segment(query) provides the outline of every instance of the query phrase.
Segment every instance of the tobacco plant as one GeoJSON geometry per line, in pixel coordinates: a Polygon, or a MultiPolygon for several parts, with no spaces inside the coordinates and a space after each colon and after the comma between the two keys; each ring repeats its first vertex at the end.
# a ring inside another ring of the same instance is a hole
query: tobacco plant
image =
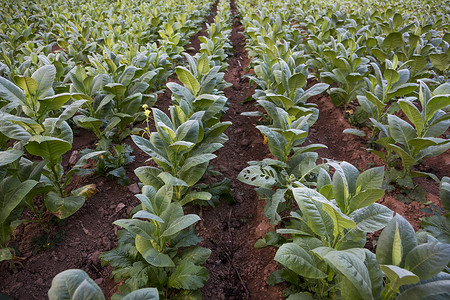
{"type": "MultiPolygon", "coordinates": [[[[51,286],[48,292],[48,296],[50,300],[76,300],[74,299],[83,300],[104,300],[105,298],[102,291],[98,285],[91,279],[87,273],[79,269],[69,269],[59,273],[53,278],[51,286]]],[[[159,295],[157,289],[153,288],[144,288],[131,292],[121,299],[126,300],[134,300],[138,299],[155,300],[159,300],[159,295]]]]}
{"type": "Polygon", "coordinates": [[[119,288],[120,294],[117,298],[134,290],[145,287],[156,287],[163,299],[171,299],[175,297],[199,297],[199,289],[204,285],[209,276],[208,270],[200,265],[207,260],[211,253],[209,249],[196,246],[201,240],[194,232],[192,225],[200,220],[199,216],[192,214],[184,215],[182,207],[173,197],[175,187],[171,184],[166,184],[157,190],[149,185],[143,185],[141,194],[135,196],[141,201],[141,205],[136,208],[131,219],[120,219],[113,223],[125,229],[118,232],[119,242],[118,247],[101,255],[102,262],[111,264],[114,269],[113,276],[116,280],[126,280],[119,288]]]}

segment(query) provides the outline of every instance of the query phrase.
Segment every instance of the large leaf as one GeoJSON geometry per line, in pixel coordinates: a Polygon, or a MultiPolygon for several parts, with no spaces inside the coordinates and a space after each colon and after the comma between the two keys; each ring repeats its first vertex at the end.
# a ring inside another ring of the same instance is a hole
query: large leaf
{"type": "Polygon", "coordinates": [[[5,179],[2,183],[2,186],[0,186],[1,191],[0,204],[0,224],[2,224],[9,216],[12,211],[23,201],[25,197],[38,183],[37,181],[33,180],[28,180],[21,183],[16,180],[12,178],[9,180],[5,179]]]}
{"type": "Polygon", "coordinates": [[[383,41],[383,47],[387,48],[389,50],[394,49],[402,45],[403,43],[403,35],[399,32],[391,32],[383,41]]]}
{"type": "Polygon", "coordinates": [[[54,192],[50,192],[45,198],[45,204],[49,211],[53,212],[58,218],[63,219],[67,218],[73,214],[81,208],[85,202],[85,196],[75,196],[63,197],[59,195],[54,192]]]}
{"type": "Polygon", "coordinates": [[[157,289],[155,288],[145,288],[137,290],[136,290],[126,295],[122,300],[159,300],[159,294],[157,289]]]}
{"type": "Polygon", "coordinates": [[[49,300],[103,300],[105,299],[101,290],[95,282],[91,279],[87,273],[82,270],[76,269],[69,269],[58,274],[53,278],[50,290],[48,292],[49,300]]]}
{"type": "Polygon", "coordinates": [[[386,207],[377,203],[370,205],[370,206],[355,210],[350,216],[356,224],[355,229],[366,232],[373,232],[381,229],[385,227],[393,217],[393,211],[386,207]]]}
{"type": "Polygon", "coordinates": [[[199,216],[194,214],[189,214],[181,217],[177,219],[168,226],[166,230],[162,233],[162,237],[166,236],[170,236],[175,234],[201,220],[199,216]]]}
{"type": "Polygon", "coordinates": [[[17,105],[21,104],[25,101],[26,97],[25,93],[18,87],[13,83],[6,79],[0,76],[0,97],[12,103],[16,103],[17,105]]]}
{"type": "Polygon", "coordinates": [[[23,151],[19,150],[16,150],[12,149],[14,150],[0,151],[0,167],[3,166],[7,165],[15,161],[20,158],[23,154],[23,151]]]}
{"type": "Polygon", "coordinates": [[[197,266],[192,261],[184,260],[176,267],[175,271],[169,278],[168,283],[168,287],[171,288],[191,290],[196,290],[202,287],[209,277],[209,273],[207,269],[201,266],[197,266]]]}
{"type": "Polygon", "coordinates": [[[72,148],[72,144],[64,140],[58,138],[46,136],[37,135],[31,137],[25,147],[28,152],[33,155],[39,156],[53,163],[60,160],[62,155],[68,151],[72,148]]]}
{"type": "Polygon", "coordinates": [[[170,256],[157,250],[157,249],[153,248],[151,241],[146,239],[141,236],[136,236],[135,242],[137,250],[141,253],[144,259],[150,264],[156,267],[174,267],[175,265],[170,256]]]}
{"type": "Polygon", "coordinates": [[[419,281],[419,277],[413,273],[407,270],[394,265],[380,265],[380,267],[386,276],[389,280],[389,288],[393,290],[394,292],[398,292],[400,286],[410,284],[415,284],[419,281]]]}
{"type": "Polygon", "coordinates": [[[388,115],[389,129],[389,131],[393,139],[397,142],[403,145],[408,145],[408,141],[409,141],[414,138],[417,137],[416,131],[410,124],[405,121],[394,115],[388,115]]]}
{"type": "Polygon", "coordinates": [[[429,243],[421,244],[412,249],[407,255],[405,259],[405,268],[419,276],[421,280],[424,280],[432,277],[439,273],[450,261],[450,244],[446,244],[438,242],[431,242],[429,243]]]}
{"type": "Polygon", "coordinates": [[[410,223],[400,215],[396,214],[384,229],[380,235],[377,245],[377,253],[376,251],[377,260],[380,264],[391,265],[398,259],[396,257],[400,251],[400,258],[401,262],[400,266],[404,266],[404,260],[406,256],[413,248],[417,246],[417,240],[415,232],[410,223]],[[396,232],[398,232],[400,244],[400,249],[397,251],[396,232]]]}
{"type": "Polygon", "coordinates": [[[354,211],[354,210],[368,206],[372,204],[384,196],[385,191],[383,189],[375,188],[370,188],[366,190],[364,190],[357,194],[352,198],[351,199],[349,204],[350,212],[354,211]]]}
{"type": "Polygon", "coordinates": [[[197,95],[200,90],[200,84],[197,80],[186,68],[182,67],[177,67],[176,69],[176,73],[178,77],[178,79],[195,95],[197,95]]]}
{"type": "Polygon", "coordinates": [[[428,282],[422,284],[420,283],[406,290],[399,295],[396,299],[399,300],[416,300],[431,299],[435,299],[444,300],[449,299],[450,295],[450,280],[449,279],[445,280],[439,280],[428,282]]]}
{"type": "Polygon", "coordinates": [[[38,98],[48,95],[49,90],[51,89],[56,75],[56,70],[55,66],[51,65],[44,65],[38,69],[32,74],[31,78],[32,78],[37,82],[38,86],[38,88],[36,94],[38,98]]]}
{"type": "Polygon", "coordinates": [[[372,285],[368,270],[363,261],[357,256],[347,250],[348,251],[331,251],[326,254],[323,258],[326,262],[348,279],[354,286],[358,291],[362,299],[374,299],[372,293],[372,285]]]}
{"type": "Polygon", "coordinates": [[[315,233],[320,236],[330,238],[333,233],[334,229],[333,219],[324,211],[323,206],[321,202],[315,201],[315,199],[326,199],[326,198],[314,190],[306,188],[295,188],[292,190],[295,199],[298,205],[307,224],[311,229],[315,233]]]}
{"type": "Polygon", "coordinates": [[[316,279],[325,278],[327,275],[317,268],[315,264],[313,255],[302,248],[298,245],[294,243],[284,243],[278,250],[276,254],[274,259],[299,275],[308,278],[314,278],[316,279]]]}

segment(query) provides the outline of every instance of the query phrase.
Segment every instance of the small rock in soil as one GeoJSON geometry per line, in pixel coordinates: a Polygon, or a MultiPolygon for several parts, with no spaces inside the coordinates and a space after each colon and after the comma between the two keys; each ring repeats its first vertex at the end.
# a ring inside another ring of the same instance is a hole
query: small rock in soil
{"type": "Polygon", "coordinates": [[[78,151],[74,150],[76,151],[72,151],[71,155],[69,159],[69,165],[75,165],[78,159],[78,151]]]}
{"type": "Polygon", "coordinates": [[[116,214],[117,213],[125,207],[125,204],[121,203],[119,203],[115,209],[116,214]]]}
{"type": "Polygon", "coordinates": [[[99,279],[95,279],[94,282],[99,285],[101,285],[103,281],[103,278],[97,278],[99,279]]]}
{"type": "Polygon", "coordinates": [[[138,194],[142,191],[139,188],[138,184],[136,183],[134,183],[130,185],[129,184],[128,188],[130,191],[131,192],[134,194],[138,194]]]}
{"type": "Polygon", "coordinates": [[[241,146],[244,147],[248,147],[251,143],[252,142],[248,139],[243,139],[241,142],[241,146]]]}

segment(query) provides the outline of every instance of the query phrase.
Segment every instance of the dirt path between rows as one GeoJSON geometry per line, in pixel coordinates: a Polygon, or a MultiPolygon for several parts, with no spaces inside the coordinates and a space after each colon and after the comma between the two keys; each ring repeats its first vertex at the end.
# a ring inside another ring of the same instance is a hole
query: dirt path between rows
{"type": "Polygon", "coordinates": [[[265,280],[270,273],[275,270],[276,264],[273,259],[276,250],[269,248],[258,250],[253,247],[257,239],[262,237],[271,227],[263,215],[264,201],[258,199],[254,188],[237,180],[237,176],[242,169],[246,167],[248,161],[261,160],[268,155],[267,146],[263,144],[262,136],[256,128],[257,118],[241,116],[242,112],[254,110],[254,102],[242,104],[243,100],[250,96],[254,93],[254,88],[250,87],[248,80],[244,80],[245,68],[251,63],[245,47],[245,40],[242,34],[243,28],[237,16],[237,11],[234,1],[230,1],[233,18],[231,41],[234,51],[233,56],[228,60],[229,66],[226,71],[225,80],[233,84],[230,88],[225,90],[225,95],[229,100],[231,106],[223,118],[224,121],[230,121],[234,124],[225,132],[229,136],[229,140],[217,154],[218,158],[213,161],[214,168],[222,172],[232,182],[232,194],[236,204],[228,205],[222,202],[215,209],[209,208],[201,211],[203,221],[200,225],[199,235],[204,239],[203,246],[212,250],[212,254],[206,265],[210,273],[210,279],[202,290],[203,299],[281,299],[280,289],[266,286],[265,280]]]}

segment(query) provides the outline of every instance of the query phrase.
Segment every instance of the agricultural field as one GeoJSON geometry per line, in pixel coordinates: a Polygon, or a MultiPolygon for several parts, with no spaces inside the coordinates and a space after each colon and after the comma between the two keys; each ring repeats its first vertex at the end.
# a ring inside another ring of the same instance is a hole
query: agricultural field
{"type": "Polygon", "coordinates": [[[450,1],[237,0],[0,0],[0,299],[384,299],[450,299],[450,176],[450,1]]]}

